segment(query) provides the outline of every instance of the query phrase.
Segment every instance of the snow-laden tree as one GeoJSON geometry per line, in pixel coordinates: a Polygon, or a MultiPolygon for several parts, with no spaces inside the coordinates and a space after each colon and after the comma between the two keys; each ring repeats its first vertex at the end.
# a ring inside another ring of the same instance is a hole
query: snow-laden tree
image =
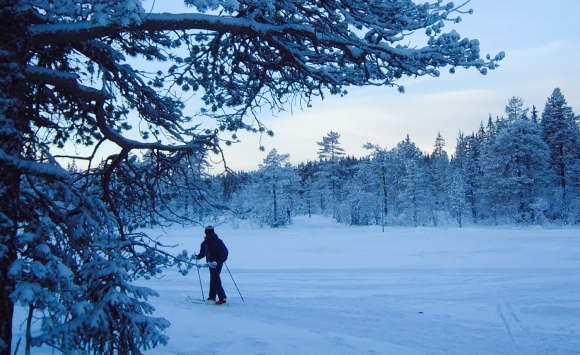
{"type": "MultiPolygon", "coordinates": [[[[495,69],[503,54],[481,59],[479,41],[462,38],[456,31],[443,32],[444,23],[458,22],[463,8],[437,1],[417,3],[409,0],[387,1],[324,1],[184,0],[190,8],[187,13],[152,13],[144,9],[140,0],[97,0],[89,1],[3,0],[0,4],[0,196],[0,316],[0,355],[11,354],[14,304],[19,304],[46,315],[38,334],[29,338],[26,346],[46,344],[67,352],[131,354],[166,341],[159,332],[168,324],[150,317],[151,308],[144,299],[154,293],[130,285],[136,277],[158,274],[163,266],[180,261],[166,256],[146,235],[130,232],[131,210],[124,210],[131,202],[143,204],[140,210],[155,211],[166,185],[152,185],[146,200],[118,200],[120,170],[132,171],[131,155],[151,154],[156,171],[172,170],[180,161],[202,156],[209,150],[219,153],[219,132],[243,129],[271,134],[255,116],[262,107],[277,110],[292,102],[310,104],[313,97],[329,94],[344,94],[348,85],[398,86],[397,79],[406,76],[438,76],[440,68],[474,68],[485,74],[488,69],[495,69]],[[85,177],[95,177],[99,184],[82,184],[59,164],[63,158],[85,162],[85,177]],[[204,106],[197,114],[215,119],[215,126],[201,126],[184,102],[193,96],[204,106]],[[409,43],[407,36],[424,29],[425,43],[409,43]],[[60,269],[58,283],[38,265],[60,269]],[[66,157],[56,157],[57,148],[66,148],[66,157]],[[99,297],[104,290],[112,297],[99,297]]],[[[174,219],[183,220],[189,216],[177,213],[174,219]]],[[[191,188],[204,188],[192,183],[191,188]]]]}
{"type": "Polygon", "coordinates": [[[278,154],[276,149],[272,149],[258,169],[263,180],[258,183],[263,188],[270,191],[269,198],[265,200],[269,202],[269,213],[267,213],[267,224],[275,228],[283,226],[290,222],[290,219],[296,197],[296,193],[298,185],[298,176],[295,170],[289,162],[289,154],[278,154]]]}
{"type": "Polygon", "coordinates": [[[358,172],[357,177],[363,184],[365,191],[369,193],[371,197],[369,197],[367,202],[371,208],[365,210],[370,212],[368,218],[374,217],[377,223],[381,224],[384,232],[384,227],[387,222],[387,218],[389,214],[389,207],[394,199],[392,198],[393,182],[395,166],[395,161],[393,152],[374,144],[368,143],[362,146],[369,151],[368,159],[361,161],[360,165],[362,165],[358,172]]]}
{"type": "Polygon", "coordinates": [[[447,207],[451,215],[457,222],[460,229],[463,225],[463,222],[470,209],[469,203],[467,201],[467,192],[469,187],[465,180],[465,176],[460,169],[453,169],[451,175],[449,185],[447,192],[447,207]]]}
{"type": "Polygon", "coordinates": [[[340,147],[340,134],[336,132],[331,131],[324,136],[321,142],[316,142],[320,147],[318,153],[320,168],[316,175],[316,185],[320,191],[320,206],[323,211],[331,211],[332,215],[337,219],[338,215],[336,208],[341,201],[341,194],[345,176],[347,172],[342,161],[345,155],[344,149],[340,147]]]}
{"type": "Polygon", "coordinates": [[[343,223],[347,223],[351,225],[367,225],[380,223],[380,198],[374,191],[369,188],[372,184],[363,167],[363,171],[348,181],[344,189],[344,198],[336,208],[336,219],[343,223]]]}
{"type": "Polygon", "coordinates": [[[432,187],[434,198],[435,218],[434,220],[437,225],[437,213],[445,211],[445,207],[449,182],[449,156],[444,148],[445,144],[445,141],[439,132],[436,138],[433,152],[428,159],[428,163],[430,179],[430,184],[432,187]]]}
{"type": "Polygon", "coordinates": [[[315,189],[315,177],[317,174],[319,165],[315,162],[300,163],[297,168],[297,172],[300,178],[299,194],[301,203],[297,205],[298,211],[303,214],[307,214],[310,218],[313,213],[320,213],[323,211],[317,207],[320,206],[315,202],[317,195],[315,189]]]}
{"type": "Polygon", "coordinates": [[[434,200],[432,186],[429,181],[428,168],[425,162],[425,157],[415,143],[411,141],[409,136],[407,135],[406,139],[396,145],[393,151],[395,161],[394,178],[395,201],[396,207],[394,212],[401,223],[416,226],[429,224],[433,224],[434,200]]]}
{"type": "Polygon", "coordinates": [[[367,159],[356,160],[356,159],[344,160],[345,166],[350,170],[349,174],[344,176],[342,199],[336,208],[336,220],[353,225],[367,225],[380,223],[381,207],[381,197],[378,193],[378,181],[376,177],[377,173],[374,168],[373,164],[367,159]]]}
{"type": "Polygon", "coordinates": [[[539,114],[535,105],[532,106],[531,116],[530,118],[532,122],[539,124],[540,120],[539,118],[539,114]]]}
{"type": "MultiPolygon", "coordinates": [[[[476,223],[480,220],[485,219],[487,216],[482,204],[483,195],[486,190],[486,188],[482,181],[482,176],[483,176],[481,159],[484,152],[487,140],[480,130],[478,133],[473,133],[466,137],[467,162],[466,167],[466,174],[468,186],[468,201],[471,207],[473,222],[476,223]]],[[[497,122],[496,123],[496,127],[498,127],[497,122]]]]}
{"type": "Polygon", "coordinates": [[[575,220],[577,216],[569,215],[570,208],[577,209],[573,206],[577,206],[580,195],[580,178],[577,173],[579,169],[578,165],[580,160],[580,130],[578,124],[578,116],[574,115],[572,108],[568,106],[564,96],[559,88],[556,88],[548,99],[545,106],[540,124],[544,141],[548,144],[551,159],[550,167],[556,179],[559,190],[557,194],[559,197],[560,212],[558,218],[570,219],[575,220]]]}
{"type": "Polygon", "coordinates": [[[542,139],[539,126],[524,115],[518,119],[509,123],[507,128],[501,131],[496,138],[490,141],[482,157],[483,177],[483,182],[486,192],[486,206],[492,211],[492,215],[496,217],[500,216],[516,223],[536,223],[543,220],[544,207],[547,203],[546,198],[547,186],[549,181],[547,177],[549,158],[548,146],[542,139]]]}
{"type": "Polygon", "coordinates": [[[508,123],[512,123],[519,120],[524,117],[527,117],[527,113],[528,109],[524,109],[523,104],[523,99],[518,97],[514,96],[508,100],[508,104],[505,108],[505,112],[507,115],[506,119],[508,123]]]}
{"type": "Polygon", "coordinates": [[[251,173],[248,181],[233,194],[230,206],[240,218],[248,218],[262,225],[266,225],[275,228],[288,224],[295,205],[298,201],[299,177],[295,169],[289,162],[289,154],[279,154],[276,149],[272,149],[259,167],[258,171],[251,173]]]}
{"type": "Polygon", "coordinates": [[[480,218],[481,192],[480,183],[481,185],[481,171],[479,162],[480,156],[480,148],[475,139],[473,134],[468,136],[460,131],[456,140],[456,144],[455,153],[451,161],[453,173],[461,175],[455,179],[461,182],[461,189],[466,193],[465,197],[469,207],[472,223],[477,223],[480,218]]]}
{"type": "Polygon", "coordinates": [[[345,154],[344,150],[340,145],[339,139],[341,135],[336,132],[331,131],[325,136],[324,136],[322,141],[316,143],[319,147],[318,156],[321,161],[326,160],[333,162],[340,160],[345,154]]]}

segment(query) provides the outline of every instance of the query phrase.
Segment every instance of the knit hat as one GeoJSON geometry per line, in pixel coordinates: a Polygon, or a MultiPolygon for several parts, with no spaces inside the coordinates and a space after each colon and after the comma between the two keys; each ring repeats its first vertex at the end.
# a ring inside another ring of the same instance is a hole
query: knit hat
{"type": "Polygon", "coordinates": [[[205,232],[206,236],[208,234],[214,233],[214,227],[210,225],[205,228],[205,232]]]}

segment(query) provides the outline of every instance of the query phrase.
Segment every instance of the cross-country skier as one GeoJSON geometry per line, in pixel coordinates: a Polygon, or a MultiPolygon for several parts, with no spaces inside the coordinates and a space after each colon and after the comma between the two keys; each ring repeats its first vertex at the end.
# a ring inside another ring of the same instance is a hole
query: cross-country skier
{"type": "Polygon", "coordinates": [[[207,262],[210,263],[215,262],[217,266],[209,268],[210,274],[210,287],[208,301],[216,301],[216,293],[218,298],[216,305],[226,304],[226,295],[221,282],[220,274],[224,263],[227,259],[228,255],[228,250],[224,243],[215,232],[213,226],[207,226],[205,229],[205,237],[200,247],[200,252],[197,256],[197,260],[205,257],[207,262]]]}

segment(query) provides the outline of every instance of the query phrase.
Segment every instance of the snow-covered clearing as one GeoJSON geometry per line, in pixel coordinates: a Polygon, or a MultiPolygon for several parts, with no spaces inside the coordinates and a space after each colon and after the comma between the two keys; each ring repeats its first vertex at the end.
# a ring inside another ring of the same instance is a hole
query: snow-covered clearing
{"type": "MultiPolygon", "coordinates": [[[[167,318],[172,324],[167,333],[170,338],[169,345],[145,352],[149,354],[325,354],[332,355],[383,354],[580,354],[580,234],[578,229],[529,227],[409,228],[387,228],[383,234],[380,227],[349,227],[322,217],[296,217],[290,226],[281,229],[217,226],[216,231],[229,247],[230,255],[227,263],[245,300],[241,299],[225,266],[221,276],[228,296],[227,306],[216,306],[210,302],[187,303],[186,296],[202,299],[198,275],[195,270],[185,277],[172,269],[161,279],[143,282],[160,292],[160,297],[151,300],[157,311],[155,315],[167,318]]],[[[166,231],[162,238],[165,243],[179,243],[179,248],[197,252],[203,237],[203,228],[175,228],[166,231]]],[[[202,268],[201,275],[205,296],[208,290],[208,271],[202,268]]]]}
{"type": "MultiPolygon", "coordinates": [[[[506,227],[475,228],[387,228],[383,234],[380,227],[348,227],[321,217],[297,217],[288,228],[270,229],[232,228],[226,225],[216,227],[216,231],[229,247],[230,257],[227,263],[245,300],[241,300],[225,267],[222,277],[228,297],[227,306],[216,306],[209,303],[193,304],[185,302],[186,295],[202,299],[197,271],[184,277],[172,271],[152,285],[162,293],[153,303],[160,313],[172,322],[169,345],[147,352],[151,354],[329,354],[580,354],[580,234],[578,229],[517,228],[506,227]]],[[[163,238],[193,251],[197,249],[203,235],[203,228],[188,229],[174,228],[163,238]]],[[[202,283],[207,298],[208,271],[201,269],[202,283]]]]}

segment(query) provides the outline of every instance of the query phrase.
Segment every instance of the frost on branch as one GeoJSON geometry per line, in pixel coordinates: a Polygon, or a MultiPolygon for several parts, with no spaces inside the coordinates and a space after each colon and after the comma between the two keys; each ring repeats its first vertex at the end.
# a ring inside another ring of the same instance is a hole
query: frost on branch
{"type": "Polygon", "coordinates": [[[143,9],[141,0],[124,0],[120,1],[102,0],[98,0],[74,2],[69,0],[56,0],[52,1],[36,0],[30,0],[23,3],[29,8],[43,15],[50,23],[69,23],[77,21],[87,20],[99,26],[105,26],[111,24],[116,24],[125,27],[133,24],[137,24],[141,23],[141,18],[147,12],[143,9]]]}
{"type": "Polygon", "coordinates": [[[199,12],[204,13],[208,11],[215,10],[222,8],[228,12],[231,13],[238,10],[239,4],[237,0],[185,0],[185,4],[192,7],[196,8],[199,12]]]}

